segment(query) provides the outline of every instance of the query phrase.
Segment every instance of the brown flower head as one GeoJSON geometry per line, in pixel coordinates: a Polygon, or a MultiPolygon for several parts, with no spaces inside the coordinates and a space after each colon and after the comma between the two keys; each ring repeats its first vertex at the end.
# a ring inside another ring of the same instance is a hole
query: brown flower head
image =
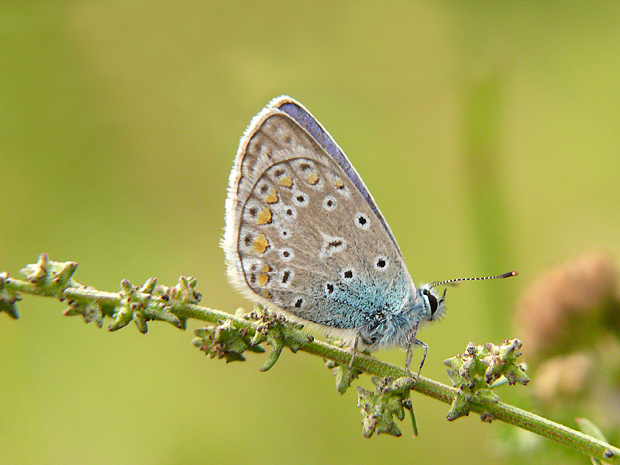
{"type": "Polygon", "coordinates": [[[570,352],[592,344],[603,334],[611,332],[618,332],[618,321],[620,321],[620,301],[618,289],[618,274],[614,262],[605,254],[594,252],[582,255],[575,260],[561,265],[553,269],[533,283],[524,293],[518,305],[514,321],[527,352],[529,360],[548,357],[556,354],[570,352]]]}

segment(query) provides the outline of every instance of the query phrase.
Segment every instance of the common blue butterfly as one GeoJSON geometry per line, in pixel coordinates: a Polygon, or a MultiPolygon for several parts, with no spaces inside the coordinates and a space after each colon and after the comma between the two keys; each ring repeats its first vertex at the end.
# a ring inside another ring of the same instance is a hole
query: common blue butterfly
{"type": "Polygon", "coordinates": [[[286,95],[270,102],[252,121],[242,137],[230,177],[226,210],[226,229],[222,245],[226,256],[230,280],[253,300],[305,323],[315,324],[347,341],[353,348],[360,347],[372,350],[397,346],[407,348],[407,369],[409,364],[412,345],[421,345],[427,353],[427,345],[415,337],[421,323],[437,320],[444,312],[444,297],[437,294],[433,287],[440,283],[434,283],[416,288],[405,265],[402,254],[388,225],[360,177],[336,142],[304,106],[286,95]]]}

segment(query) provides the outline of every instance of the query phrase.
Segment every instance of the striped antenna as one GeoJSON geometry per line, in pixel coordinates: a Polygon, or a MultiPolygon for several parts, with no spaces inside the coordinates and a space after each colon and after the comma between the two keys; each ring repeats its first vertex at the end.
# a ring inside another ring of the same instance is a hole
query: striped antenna
{"type": "Polygon", "coordinates": [[[475,281],[480,280],[501,279],[515,276],[518,274],[515,270],[510,272],[504,273],[499,275],[483,277],[476,277],[458,278],[450,279],[445,281],[437,282],[430,283],[428,287],[433,288],[440,285],[449,284],[455,283],[463,281],[475,281]]]}

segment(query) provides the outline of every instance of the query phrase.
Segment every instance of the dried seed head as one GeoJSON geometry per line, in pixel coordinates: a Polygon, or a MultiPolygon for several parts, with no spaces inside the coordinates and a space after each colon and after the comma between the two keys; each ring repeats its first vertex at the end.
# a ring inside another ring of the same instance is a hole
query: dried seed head
{"type": "Polygon", "coordinates": [[[608,322],[620,319],[620,303],[617,268],[610,257],[601,253],[594,252],[585,254],[573,261],[560,265],[538,279],[524,293],[518,305],[514,320],[520,336],[528,350],[528,359],[540,358],[572,350],[582,342],[595,340],[601,335],[601,331],[614,330],[608,322]]]}

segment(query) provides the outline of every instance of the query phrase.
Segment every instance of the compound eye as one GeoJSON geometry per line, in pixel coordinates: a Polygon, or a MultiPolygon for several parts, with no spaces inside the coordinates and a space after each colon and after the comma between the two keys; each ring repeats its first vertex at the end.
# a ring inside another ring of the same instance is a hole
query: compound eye
{"type": "Polygon", "coordinates": [[[431,313],[431,317],[434,315],[438,307],[438,303],[437,299],[428,289],[424,289],[423,292],[424,294],[427,298],[429,302],[431,313]]]}

